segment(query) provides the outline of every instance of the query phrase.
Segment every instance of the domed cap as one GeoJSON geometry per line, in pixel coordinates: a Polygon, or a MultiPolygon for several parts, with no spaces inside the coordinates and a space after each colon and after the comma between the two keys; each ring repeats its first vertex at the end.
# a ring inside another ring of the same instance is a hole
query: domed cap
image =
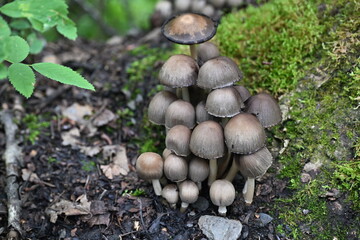
{"type": "Polygon", "coordinates": [[[188,102],[179,99],[170,104],[166,111],[165,116],[165,127],[169,129],[176,125],[184,125],[191,129],[195,126],[195,110],[193,106],[188,102]]]}
{"type": "Polygon", "coordinates": [[[205,101],[202,100],[197,104],[195,109],[196,115],[196,122],[199,123],[209,120],[213,120],[214,117],[212,116],[206,111],[205,106],[205,101]]]}
{"type": "Polygon", "coordinates": [[[182,14],[176,15],[168,19],[163,25],[161,29],[164,36],[169,40],[176,43],[188,45],[200,43],[207,41],[215,35],[216,31],[217,24],[209,17],[205,15],[192,13],[184,13],[182,14]]]}
{"type": "Polygon", "coordinates": [[[199,194],[199,190],[197,186],[194,182],[190,180],[186,180],[179,184],[179,195],[182,202],[191,203],[195,203],[198,198],[199,194]]]}
{"type": "Polygon", "coordinates": [[[246,103],[245,110],[246,112],[255,114],[263,126],[263,127],[268,128],[273,126],[281,122],[282,119],[281,112],[280,108],[277,102],[270,94],[264,93],[260,93],[258,94],[250,97],[246,103]]]}
{"type": "Polygon", "coordinates": [[[169,105],[177,99],[176,95],[174,93],[167,91],[164,90],[159,92],[154,96],[150,102],[148,110],[148,115],[149,121],[155,124],[161,125],[165,125],[165,113],[169,105]]]}
{"type": "Polygon", "coordinates": [[[250,154],[255,152],[261,148],[265,145],[266,136],[265,131],[258,119],[254,115],[247,113],[241,113],[230,119],[226,125],[224,130],[225,140],[227,146],[230,151],[235,153],[242,154],[250,154]]]}
{"type": "Polygon", "coordinates": [[[263,175],[271,165],[273,160],[272,156],[269,150],[265,147],[263,147],[263,148],[252,154],[246,155],[234,155],[234,160],[238,168],[243,176],[246,177],[255,178],[263,175]]]}
{"type": "Polygon", "coordinates": [[[220,179],[213,182],[210,187],[210,197],[213,204],[217,206],[228,206],[232,204],[235,199],[235,189],[233,185],[230,181],[224,179],[220,179]]]}
{"type": "Polygon", "coordinates": [[[165,159],[164,164],[164,173],[167,178],[171,181],[175,182],[179,182],[184,180],[187,178],[188,170],[188,164],[186,159],[182,157],[178,156],[174,154],[171,154],[165,159]]]}
{"type": "Polygon", "coordinates": [[[193,85],[196,83],[199,68],[196,62],[192,57],[182,54],[172,56],[165,62],[161,68],[159,73],[159,77],[160,83],[166,86],[174,88],[177,87],[185,87],[193,85]]]}
{"type": "Polygon", "coordinates": [[[161,194],[163,198],[165,198],[167,202],[171,205],[176,205],[179,199],[179,193],[176,185],[174,184],[167,184],[162,190],[162,194],[161,194]]]}
{"type": "Polygon", "coordinates": [[[139,177],[146,180],[160,179],[162,177],[163,173],[163,163],[164,163],[162,158],[159,154],[151,152],[145,152],[140,155],[137,159],[136,164],[136,171],[139,177]]]}
{"type": "Polygon", "coordinates": [[[195,182],[201,182],[205,180],[209,175],[210,169],[209,165],[208,160],[203,159],[198,157],[194,157],[190,160],[189,167],[189,174],[188,174],[190,179],[195,182]]]}
{"type": "Polygon", "coordinates": [[[190,149],[194,155],[202,158],[209,159],[214,159],[219,158],[223,156],[225,147],[224,144],[224,137],[223,130],[220,124],[214,121],[209,120],[202,122],[195,127],[192,133],[190,141],[190,149]]]}
{"type": "Polygon", "coordinates": [[[166,148],[170,150],[179,156],[188,156],[190,153],[189,145],[190,141],[191,134],[191,130],[187,127],[183,125],[175,125],[174,127],[170,128],[166,136],[165,142],[166,146],[166,148]]]}
{"type": "Polygon", "coordinates": [[[201,65],[205,63],[207,61],[220,55],[220,53],[217,46],[214,44],[210,42],[204,42],[206,43],[199,44],[196,50],[197,52],[197,58],[199,65],[201,65]]]}
{"type": "Polygon", "coordinates": [[[249,97],[250,99],[251,95],[249,91],[244,86],[240,85],[234,85],[233,87],[238,91],[244,103],[249,97]]]}
{"type": "Polygon", "coordinates": [[[227,57],[223,56],[220,56],[209,60],[202,65],[199,70],[197,81],[197,86],[204,89],[214,89],[221,88],[233,85],[233,83],[238,81],[242,79],[242,74],[237,65],[234,61],[227,57]]]}
{"type": "Polygon", "coordinates": [[[218,117],[232,117],[240,112],[240,109],[245,106],[244,105],[239,93],[232,87],[226,87],[224,88],[216,89],[210,92],[210,93],[207,98],[205,107],[207,112],[212,115],[218,117]]]}

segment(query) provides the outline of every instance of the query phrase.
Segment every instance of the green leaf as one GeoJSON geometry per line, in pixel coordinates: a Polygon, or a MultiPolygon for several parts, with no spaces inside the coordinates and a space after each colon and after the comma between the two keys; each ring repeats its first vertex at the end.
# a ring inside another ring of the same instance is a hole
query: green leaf
{"type": "Polygon", "coordinates": [[[0,63],[0,80],[2,80],[6,78],[7,76],[7,71],[8,71],[6,66],[5,65],[0,63]]]}
{"type": "Polygon", "coordinates": [[[45,30],[44,26],[39,20],[31,18],[28,18],[28,20],[29,20],[31,24],[34,29],[40,32],[44,32],[46,29],[45,30]]]}
{"type": "Polygon", "coordinates": [[[30,53],[32,54],[36,54],[40,53],[43,48],[45,45],[45,40],[41,39],[38,38],[35,33],[30,33],[27,37],[27,42],[29,43],[30,47],[30,53]]]}
{"type": "Polygon", "coordinates": [[[57,26],[57,31],[60,33],[64,36],[72,40],[75,40],[77,36],[77,30],[74,23],[69,19],[63,19],[57,26]]]}
{"type": "Polygon", "coordinates": [[[0,38],[9,36],[11,32],[11,31],[6,21],[0,16],[0,38]]]}
{"type": "Polygon", "coordinates": [[[5,49],[6,55],[5,60],[14,63],[23,61],[28,55],[29,53],[29,46],[27,42],[22,38],[18,36],[11,36],[4,39],[5,45],[5,49]]]}
{"type": "Polygon", "coordinates": [[[18,92],[19,92],[27,98],[29,98],[32,94],[34,89],[35,81],[35,77],[34,73],[31,68],[27,65],[20,63],[15,63],[11,65],[10,65],[8,69],[8,76],[11,83],[18,92]]]}
{"type": "Polygon", "coordinates": [[[49,78],[62,83],[76,86],[82,88],[91,90],[95,90],[94,86],[90,83],[78,73],[71,69],[67,67],[58,64],[50,63],[37,63],[32,65],[33,68],[41,74],[49,78]]]}
{"type": "Polygon", "coordinates": [[[29,22],[27,20],[23,19],[17,19],[13,20],[10,24],[10,25],[13,29],[20,30],[29,29],[31,26],[29,22]]]}

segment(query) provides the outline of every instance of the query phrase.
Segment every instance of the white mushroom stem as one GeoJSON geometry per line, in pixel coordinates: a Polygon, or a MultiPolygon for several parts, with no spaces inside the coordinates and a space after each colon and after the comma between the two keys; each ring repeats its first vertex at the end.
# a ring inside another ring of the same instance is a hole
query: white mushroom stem
{"type": "Polygon", "coordinates": [[[217,159],[210,159],[209,162],[210,170],[208,180],[208,186],[209,186],[216,180],[217,174],[217,159]]]}
{"type": "Polygon", "coordinates": [[[224,218],[226,216],[227,210],[226,206],[219,206],[218,211],[219,215],[223,216],[224,218]]]}
{"type": "MultiPolygon", "coordinates": [[[[226,158],[222,161],[220,162],[220,166],[218,167],[218,171],[217,175],[220,179],[222,177],[225,172],[228,167],[232,154],[229,149],[229,151],[227,153],[226,158]]],[[[229,181],[231,181],[230,179],[229,181]]]]}
{"type": "Polygon", "coordinates": [[[185,212],[189,205],[189,203],[183,202],[181,202],[180,212],[183,213],[185,212]]]}
{"type": "Polygon", "coordinates": [[[190,51],[191,57],[195,59],[196,61],[197,59],[197,45],[196,44],[192,44],[191,46],[190,44],[190,51]]]}
{"type": "Polygon", "coordinates": [[[181,89],[182,99],[185,101],[190,102],[190,98],[189,91],[187,87],[182,87],[181,89]]]}
{"type": "Polygon", "coordinates": [[[245,200],[246,205],[251,205],[251,204],[253,200],[255,185],[255,178],[248,177],[243,189],[244,200],[245,200]]]}
{"type": "Polygon", "coordinates": [[[161,196],[162,189],[159,179],[153,179],[152,182],[153,187],[154,191],[157,196],[161,196]]]}
{"type": "MultiPolygon", "coordinates": [[[[238,169],[234,160],[233,161],[231,167],[228,172],[225,178],[227,180],[231,182],[232,182],[236,175],[238,171],[238,169]]],[[[243,192],[244,194],[244,189],[243,192]]],[[[244,188],[245,190],[245,187],[244,188]]]]}

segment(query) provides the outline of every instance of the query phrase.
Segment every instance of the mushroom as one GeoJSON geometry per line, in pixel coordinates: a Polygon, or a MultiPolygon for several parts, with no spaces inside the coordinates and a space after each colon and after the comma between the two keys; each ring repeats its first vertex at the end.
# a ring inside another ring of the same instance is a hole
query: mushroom
{"type": "Polygon", "coordinates": [[[226,1],[227,0],[209,0],[209,2],[215,6],[217,8],[222,8],[224,5],[226,1]]]}
{"type": "Polygon", "coordinates": [[[197,186],[193,181],[189,180],[186,180],[179,184],[179,194],[181,201],[181,205],[180,212],[185,212],[189,205],[190,204],[196,202],[198,198],[199,194],[199,190],[197,186]]]}
{"type": "Polygon", "coordinates": [[[178,189],[176,184],[169,184],[165,186],[162,191],[162,197],[169,203],[171,208],[176,208],[176,205],[179,199],[179,194],[178,189]]]}
{"type": "Polygon", "coordinates": [[[244,86],[240,85],[234,85],[233,87],[238,91],[244,103],[249,97],[251,97],[251,94],[250,93],[244,86]]]}
{"type": "Polygon", "coordinates": [[[206,110],[205,107],[205,101],[200,101],[196,106],[195,110],[196,114],[196,122],[199,123],[209,120],[213,120],[215,118],[209,114],[206,110]]]}
{"type": "Polygon", "coordinates": [[[178,156],[174,154],[171,154],[165,159],[164,164],[164,173],[167,178],[171,181],[175,182],[179,182],[183,181],[187,178],[188,170],[188,163],[186,159],[182,157],[178,156]]]}
{"type": "Polygon", "coordinates": [[[197,57],[197,59],[199,66],[203,65],[205,62],[220,55],[220,53],[216,45],[210,42],[205,42],[203,43],[198,45],[197,52],[198,59],[197,57]]]}
{"type": "Polygon", "coordinates": [[[165,159],[172,153],[171,150],[170,150],[166,148],[165,148],[162,153],[163,160],[164,159],[165,159]]]}
{"type": "Polygon", "coordinates": [[[169,129],[176,125],[184,125],[191,129],[195,126],[195,110],[193,106],[193,105],[188,102],[179,99],[170,104],[166,111],[165,116],[165,125],[167,129],[169,129]]]}
{"type": "Polygon", "coordinates": [[[199,67],[195,60],[189,56],[182,54],[172,56],[164,63],[159,72],[159,77],[160,83],[166,86],[173,88],[180,88],[181,90],[183,100],[190,102],[189,92],[187,87],[195,84],[198,74],[199,67]]]}
{"type": "Polygon", "coordinates": [[[160,197],[162,189],[159,180],[162,177],[163,173],[163,168],[164,162],[162,158],[159,154],[151,152],[145,152],[140,155],[137,159],[136,164],[136,171],[139,177],[146,180],[151,180],[155,194],[160,197]]]}
{"type": "Polygon", "coordinates": [[[252,154],[246,155],[235,155],[234,158],[237,167],[240,171],[243,176],[247,178],[245,185],[243,189],[243,193],[246,205],[250,205],[252,203],[254,194],[255,184],[255,178],[263,175],[271,165],[273,160],[272,155],[266,147],[263,148],[256,152],[252,154]]]}
{"type": "Polygon", "coordinates": [[[212,182],[216,179],[217,171],[217,158],[223,157],[225,148],[224,143],[224,137],[223,130],[220,124],[214,121],[208,120],[210,121],[205,121],[197,125],[194,129],[191,136],[190,143],[190,149],[193,154],[199,157],[210,160],[210,171],[208,181],[208,185],[210,186],[212,182]]]}
{"type": "Polygon", "coordinates": [[[209,17],[205,15],[192,13],[183,13],[174,16],[165,21],[161,29],[164,36],[169,40],[173,42],[186,45],[190,45],[190,49],[191,55],[194,59],[197,59],[196,52],[196,44],[205,42],[211,39],[215,35],[216,31],[217,24],[209,17]]]}
{"type": "Polygon", "coordinates": [[[270,94],[264,93],[260,93],[253,96],[252,96],[247,100],[245,108],[245,112],[251,113],[257,116],[257,117],[265,129],[273,126],[276,125],[281,122],[282,119],[281,112],[280,108],[277,102],[270,94]]]}
{"type": "Polygon", "coordinates": [[[174,127],[170,128],[166,136],[165,142],[166,144],[166,148],[170,150],[179,156],[188,156],[190,153],[189,144],[190,142],[191,130],[187,127],[183,125],[175,125],[174,127]]]}
{"type": "Polygon", "coordinates": [[[177,100],[177,97],[173,93],[164,90],[159,92],[154,96],[150,102],[148,109],[148,115],[149,121],[155,124],[160,125],[165,125],[165,114],[167,109],[170,104],[176,100],[177,100]]]}
{"type": "Polygon", "coordinates": [[[207,160],[197,157],[192,157],[189,164],[189,171],[188,175],[190,179],[196,183],[200,191],[201,189],[201,182],[203,181],[209,176],[210,168],[207,160]]]}
{"type": "Polygon", "coordinates": [[[175,0],[174,3],[176,11],[181,12],[189,10],[189,9],[191,5],[191,0],[175,0]]]}
{"type": "Polygon", "coordinates": [[[227,211],[226,207],[232,204],[235,198],[235,189],[232,183],[226,180],[222,179],[213,182],[210,187],[210,197],[213,204],[219,207],[218,209],[218,213],[222,216],[226,216],[227,211]]]}

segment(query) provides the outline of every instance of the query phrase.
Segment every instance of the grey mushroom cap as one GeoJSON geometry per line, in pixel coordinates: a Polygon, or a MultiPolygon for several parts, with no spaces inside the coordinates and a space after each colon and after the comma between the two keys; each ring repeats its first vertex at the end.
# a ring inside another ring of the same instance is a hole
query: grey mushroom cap
{"type": "Polygon", "coordinates": [[[259,121],[254,115],[247,113],[239,113],[239,114],[230,119],[226,125],[224,129],[225,141],[228,148],[230,152],[241,154],[250,154],[256,151],[265,146],[266,135],[263,127],[259,121]]]}
{"type": "Polygon", "coordinates": [[[167,109],[165,115],[165,127],[169,129],[176,125],[184,125],[191,129],[195,126],[195,110],[193,106],[193,105],[188,102],[179,99],[171,103],[167,109]]]}
{"type": "Polygon", "coordinates": [[[206,43],[199,44],[197,50],[197,58],[199,65],[201,65],[207,61],[213,58],[220,56],[220,53],[218,47],[214,44],[210,42],[204,42],[206,43]]]}
{"type": "Polygon", "coordinates": [[[210,197],[213,204],[217,206],[228,206],[232,204],[235,198],[235,189],[233,185],[230,181],[224,179],[220,179],[213,182],[210,187],[210,197]]]}
{"type": "Polygon", "coordinates": [[[217,23],[209,17],[205,15],[192,13],[183,13],[174,16],[165,21],[161,29],[164,36],[169,40],[176,43],[188,45],[201,43],[209,40],[216,34],[217,23]]]}
{"type": "Polygon", "coordinates": [[[238,91],[241,97],[244,102],[249,98],[251,97],[251,95],[247,88],[243,87],[245,86],[239,85],[234,85],[233,87],[238,91]]]}
{"type": "Polygon", "coordinates": [[[168,203],[172,204],[176,204],[178,202],[179,198],[179,194],[178,189],[176,184],[167,184],[162,190],[162,197],[165,198],[168,203]]]}
{"type": "Polygon", "coordinates": [[[164,162],[162,158],[159,154],[151,152],[145,152],[140,155],[137,159],[136,164],[136,171],[139,177],[146,180],[160,179],[162,177],[163,173],[163,168],[164,162]]]}
{"type": "Polygon", "coordinates": [[[244,105],[244,104],[238,91],[236,90],[232,87],[226,87],[224,88],[216,89],[210,92],[207,98],[205,107],[208,113],[214,116],[223,118],[226,117],[232,117],[239,113],[242,107],[243,109],[244,105]]]}
{"type": "Polygon", "coordinates": [[[165,125],[165,114],[167,109],[170,104],[176,100],[177,100],[177,98],[175,94],[171,92],[163,90],[159,92],[154,96],[150,102],[148,109],[148,115],[149,121],[155,124],[160,125],[165,125]]]}
{"type": "Polygon", "coordinates": [[[199,194],[199,190],[197,186],[194,182],[190,180],[186,180],[179,184],[179,195],[182,202],[191,203],[189,204],[196,202],[198,198],[199,194]]]}
{"type": "Polygon", "coordinates": [[[213,120],[215,118],[209,114],[206,110],[205,105],[205,101],[202,100],[197,104],[195,109],[196,115],[196,122],[199,123],[209,120],[213,120]]]}
{"type": "Polygon", "coordinates": [[[240,70],[235,62],[229,58],[224,56],[220,56],[211,59],[206,62],[200,67],[196,84],[201,88],[206,89],[214,89],[226,87],[231,86],[236,82],[242,79],[242,74],[240,70]]]}
{"type": "Polygon", "coordinates": [[[166,86],[175,88],[180,87],[187,87],[196,84],[196,80],[198,75],[199,68],[197,63],[192,57],[182,54],[172,56],[164,63],[159,72],[159,77],[160,83],[166,86]]]}
{"type": "Polygon", "coordinates": [[[273,158],[269,150],[265,147],[263,147],[263,148],[254,153],[247,155],[234,155],[234,160],[238,169],[240,170],[241,174],[245,177],[255,178],[263,175],[268,169],[271,165],[273,161],[273,158]]]}
{"type": "Polygon", "coordinates": [[[220,124],[214,121],[209,120],[202,122],[195,127],[192,133],[190,141],[190,149],[193,154],[199,157],[207,159],[214,159],[222,157],[224,154],[225,147],[224,144],[224,137],[223,130],[220,124]]]}
{"type": "Polygon", "coordinates": [[[189,167],[189,171],[188,175],[191,180],[195,182],[201,182],[205,180],[209,175],[210,169],[209,165],[208,160],[203,159],[198,157],[194,157],[190,159],[189,167]]]}
{"type": "Polygon", "coordinates": [[[187,177],[188,173],[188,163],[186,159],[180,156],[178,156],[174,154],[171,154],[165,159],[164,164],[164,173],[167,178],[171,181],[176,182],[184,181],[187,177]]]}
{"type": "Polygon", "coordinates": [[[187,127],[183,125],[175,125],[174,127],[170,128],[166,136],[165,142],[166,146],[166,148],[170,150],[179,156],[187,156],[191,153],[190,150],[189,146],[191,134],[191,130],[187,127]]]}
{"type": "Polygon", "coordinates": [[[263,127],[268,128],[276,125],[281,122],[282,119],[281,112],[280,108],[276,100],[270,94],[264,93],[259,93],[249,98],[246,103],[245,110],[246,112],[251,113],[257,116],[257,117],[263,126],[263,127]]]}

